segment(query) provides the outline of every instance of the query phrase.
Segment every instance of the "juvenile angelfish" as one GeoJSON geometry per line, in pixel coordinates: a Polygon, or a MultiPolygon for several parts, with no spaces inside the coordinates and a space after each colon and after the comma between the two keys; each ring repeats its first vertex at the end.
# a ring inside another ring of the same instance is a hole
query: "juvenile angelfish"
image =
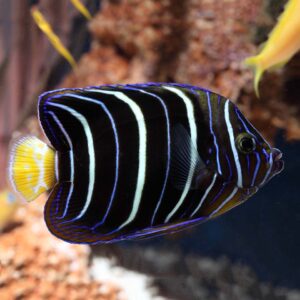
{"type": "Polygon", "coordinates": [[[72,243],[107,243],[127,239],[136,239],[174,232],[216,217],[244,202],[284,167],[280,150],[271,147],[229,99],[204,89],[188,85],[157,83],[92,87],[80,89],[63,89],[47,92],[40,96],[38,105],[39,121],[51,146],[32,136],[23,137],[12,147],[9,169],[9,177],[16,191],[30,202],[40,194],[48,190],[50,194],[45,206],[44,215],[49,231],[59,238],[72,243]]]}

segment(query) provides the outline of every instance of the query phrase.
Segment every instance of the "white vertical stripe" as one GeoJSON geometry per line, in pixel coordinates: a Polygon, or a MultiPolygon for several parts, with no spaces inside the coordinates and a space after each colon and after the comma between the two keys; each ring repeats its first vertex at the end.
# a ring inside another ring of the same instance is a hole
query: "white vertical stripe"
{"type": "Polygon", "coordinates": [[[215,173],[211,183],[207,189],[206,190],[200,201],[200,202],[196,208],[191,215],[192,218],[198,211],[201,207],[204,201],[209,193],[213,187],[215,183],[217,177],[217,173],[215,173]]]}
{"type": "Polygon", "coordinates": [[[138,211],[140,204],[145,182],[146,170],[146,152],[147,134],[144,116],[139,106],[132,100],[123,93],[122,92],[118,92],[103,90],[91,89],[88,91],[103,94],[109,94],[114,96],[128,105],[133,112],[137,121],[138,126],[139,138],[139,162],[137,180],[136,188],[133,202],[133,206],[129,216],[126,221],[119,226],[117,230],[122,228],[127,225],[134,220],[138,211]]]}
{"type": "Polygon", "coordinates": [[[232,201],[233,196],[234,197],[238,190],[238,187],[236,186],[231,193],[221,204],[217,209],[210,214],[210,218],[211,217],[221,210],[231,199],[232,201]]]}
{"type": "Polygon", "coordinates": [[[74,187],[74,156],[73,145],[70,137],[60,121],[54,112],[49,112],[60,129],[63,133],[69,145],[70,149],[69,153],[70,159],[70,177],[71,184],[70,189],[68,194],[64,211],[61,217],[58,218],[64,218],[66,215],[68,210],[70,199],[72,195],[74,187]]]}
{"type": "MultiPolygon", "coordinates": [[[[191,137],[191,142],[192,140],[193,145],[197,146],[197,131],[193,105],[192,101],[180,90],[179,89],[174,87],[164,86],[164,88],[178,95],[183,101],[186,106],[187,112],[187,116],[189,124],[191,137]]],[[[169,213],[164,222],[167,223],[171,218],[177,211],[185,200],[186,196],[190,189],[192,181],[194,169],[192,165],[193,164],[191,164],[186,184],[181,195],[181,196],[176,205],[170,213],[169,213]]],[[[197,153],[193,151],[191,151],[191,162],[195,161],[197,153]]]]}
{"type": "Polygon", "coordinates": [[[165,177],[161,193],[158,201],[153,214],[151,221],[151,226],[154,224],[155,218],[160,207],[165,191],[167,182],[169,175],[170,167],[171,147],[170,126],[170,120],[169,116],[168,109],[162,98],[153,93],[148,92],[144,90],[138,88],[134,88],[130,87],[131,90],[135,90],[150,96],[156,99],[160,102],[163,107],[166,119],[166,123],[167,127],[166,129],[167,133],[167,163],[165,177]]]}
{"type": "Polygon", "coordinates": [[[230,121],[229,108],[230,101],[227,98],[225,105],[225,120],[230,141],[232,151],[234,158],[237,171],[237,176],[238,178],[237,183],[238,187],[243,187],[242,176],[241,168],[240,164],[239,157],[236,147],[235,143],[235,139],[232,125],[230,121]]]}
{"type": "Polygon", "coordinates": [[[86,119],[83,115],[79,113],[75,110],[65,105],[54,103],[48,102],[47,105],[58,107],[68,112],[73,116],[80,122],[83,127],[87,140],[88,149],[89,161],[89,179],[88,190],[86,200],[83,208],[77,216],[71,220],[69,221],[77,220],[81,218],[86,212],[90,204],[92,197],[94,188],[95,180],[95,153],[93,139],[90,127],[86,119]]]}
{"type": "Polygon", "coordinates": [[[77,99],[90,102],[91,103],[95,104],[101,107],[110,120],[114,136],[116,148],[116,157],[115,174],[115,178],[112,191],[107,209],[104,215],[102,220],[94,225],[92,228],[93,230],[97,227],[104,223],[110,211],[113,201],[115,197],[116,190],[119,177],[119,146],[119,141],[117,128],[114,119],[112,115],[105,104],[99,100],[96,100],[85,96],[81,96],[76,94],[69,94],[67,93],[63,96],[68,96],[77,99]]]}
{"type": "Polygon", "coordinates": [[[209,119],[210,131],[213,137],[213,140],[216,151],[216,158],[218,170],[218,172],[221,176],[222,175],[221,164],[220,165],[219,153],[219,149],[216,136],[213,127],[213,118],[211,105],[210,92],[207,91],[206,93],[208,106],[209,114],[209,119]]]}

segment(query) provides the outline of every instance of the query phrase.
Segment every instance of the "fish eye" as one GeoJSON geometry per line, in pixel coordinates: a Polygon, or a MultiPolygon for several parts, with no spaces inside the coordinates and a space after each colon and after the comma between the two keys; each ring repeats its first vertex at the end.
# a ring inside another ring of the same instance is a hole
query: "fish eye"
{"type": "Polygon", "coordinates": [[[241,133],[243,134],[239,134],[236,140],[237,147],[239,151],[245,154],[248,154],[253,152],[256,148],[256,142],[254,138],[251,134],[245,133],[241,133]]]}

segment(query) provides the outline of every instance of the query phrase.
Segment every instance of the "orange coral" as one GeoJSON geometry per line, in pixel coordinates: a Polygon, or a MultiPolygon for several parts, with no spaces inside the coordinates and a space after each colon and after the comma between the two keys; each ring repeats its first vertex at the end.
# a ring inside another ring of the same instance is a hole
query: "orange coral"
{"type": "Polygon", "coordinates": [[[19,209],[11,229],[0,236],[0,299],[6,300],[13,299],[103,299],[121,299],[119,288],[108,282],[98,282],[91,279],[88,272],[89,247],[80,245],[72,245],[61,241],[52,236],[47,230],[42,217],[42,208],[45,200],[43,196],[33,205],[27,205],[19,209]]]}
{"type": "Polygon", "coordinates": [[[282,84],[282,76],[275,74],[265,77],[262,83],[261,100],[256,99],[251,85],[252,77],[251,71],[243,65],[244,58],[254,52],[256,48],[251,41],[251,30],[259,25],[260,16],[263,12],[263,0],[227,1],[207,0],[199,1],[195,0],[183,1],[170,0],[162,1],[148,0],[144,1],[134,0],[113,1],[103,0],[101,10],[89,24],[93,39],[92,48],[80,61],[77,70],[64,81],[61,85],[71,87],[115,83],[126,83],[156,81],[174,81],[202,86],[229,97],[240,104],[243,111],[265,136],[272,139],[278,128],[285,129],[287,139],[300,139],[300,114],[299,101],[292,106],[281,98],[282,84]]]}

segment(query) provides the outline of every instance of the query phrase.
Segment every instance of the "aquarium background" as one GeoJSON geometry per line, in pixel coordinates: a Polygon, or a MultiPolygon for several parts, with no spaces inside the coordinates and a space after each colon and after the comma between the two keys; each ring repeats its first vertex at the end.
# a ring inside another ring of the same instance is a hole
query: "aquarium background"
{"type": "Polygon", "coordinates": [[[66,244],[51,236],[44,224],[42,213],[45,196],[29,205],[21,202],[6,219],[0,220],[0,293],[0,299],[41,299],[45,296],[55,300],[67,294],[73,299],[214,299],[300,299],[300,242],[299,238],[300,220],[300,141],[300,54],[282,68],[265,74],[260,86],[260,99],[256,98],[253,88],[253,72],[242,64],[245,58],[256,53],[275,23],[286,1],[259,0],[231,1],[205,0],[164,1],[146,0],[124,0],[82,1],[93,17],[87,21],[68,0],[58,1],[45,0],[35,1],[0,0],[0,185],[1,191],[0,208],[2,212],[10,209],[12,203],[5,177],[9,141],[23,134],[42,135],[36,116],[37,97],[41,92],[58,87],[76,87],[114,83],[131,83],[155,81],[188,83],[208,88],[231,98],[251,121],[284,155],[285,169],[246,203],[215,220],[176,234],[153,239],[89,247],[66,244]],[[30,11],[33,7],[38,7],[76,60],[77,65],[74,69],[58,53],[33,21],[30,11]]]}

